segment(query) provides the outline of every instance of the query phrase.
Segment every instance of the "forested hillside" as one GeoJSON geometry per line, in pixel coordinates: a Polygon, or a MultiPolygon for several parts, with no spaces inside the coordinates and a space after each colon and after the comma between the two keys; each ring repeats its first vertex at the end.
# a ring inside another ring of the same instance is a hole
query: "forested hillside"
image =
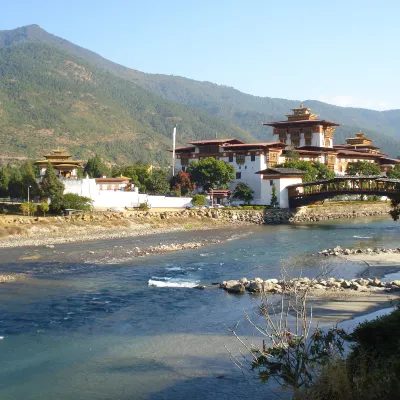
{"type": "MultiPolygon", "coordinates": [[[[0,113],[0,141],[19,154],[27,151],[32,155],[37,153],[38,148],[36,144],[41,136],[43,145],[47,146],[48,142],[40,131],[54,130],[55,143],[67,146],[81,157],[89,151],[100,151],[109,159],[114,159],[119,155],[134,161],[139,158],[165,160],[168,156],[164,150],[171,144],[171,131],[174,124],[178,122],[179,142],[183,143],[192,138],[213,138],[217,132],[219,136],[234,136],[244,139],[272,140],[271,130],[260,125],[265,121],[282,120],[290,109],[299,105],[299,101],[251,96],[229,87],[172,76],[157,74],[148,74],[124,67],[105,59],[97,54],[48,33],[35,24],[10,31],[0,31],[0,67],[3,74],[22,57],[24,62],[19,70],[29,70],[31,62],[35,65],[35,69],[21,79],[21,99],[8,98],[11,88],[12,75],[8,74],[7,90],[2,82],[1,93],[3,104],[0,113]],[[34,92],[26,93],[27,99],[23,98],[24,85],[34,85],[34,92]],[[46,45],[47,52],[34,53],[41,45],[46,45]],[[14,60],[8,65],[3,58],[6,53],[14,60]],[[52,57],[56,55],[58,66],[52,71],[46,70],[55,66],[52,57]],[[78,72],[80,66],[90,75],[91,79],[83,78],[86,72],[78,72]],[[55,92],[62,98],[51,99],[55,92]],[[37,81],[39,70],[42,78],[37,81]],[[52,102],[45,103],[49,97],[52,102]]],[[[339,107],[317,101],[307,100],[303,103],[324,118],[344,124],[336,130],[335,143],[342,143],[361,128],[386,152],[392,156],[400,156],[400,110],[380,112],[371,110],[339,107]]]]}
{"type": "Polygon", "coordinates": [[[10,155],[36,157],[55,146],[66,147],[77,157],[86,158],[95,152],[102,154],[110,161],[127,162],[137,161],[165,163],[169,156],[167,150],[171,144],[172,129],[176,123],[179,127],[179,140],[182,144],[189,140],[206,137],[213,138],[217,132],[220,136],[233,136],[248,140],[252,138],[248,133],[241,129],[198,110],[181,105],[167,102],[137,86],[103,70],[92,66],[80,59],[45,44],[34,42],[26,42],[0,48],[0,143],[1,155],[10,155]]]}

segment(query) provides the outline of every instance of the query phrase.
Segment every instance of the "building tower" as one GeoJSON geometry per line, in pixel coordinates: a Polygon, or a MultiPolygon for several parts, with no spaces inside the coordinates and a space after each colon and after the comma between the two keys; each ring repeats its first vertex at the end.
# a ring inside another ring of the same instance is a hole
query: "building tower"
{"type": "Polygon", "coordinates": [[[311,108],[305,108],[302,103],[299,108],[292,109],[293,113],[286,115],[288,121],[282,121],[266,123],[262,125],[274,127],[273,133],[276,140],[286,144],[288,148],[308,147],[327,148],[333,148],[333,143],[335,127],[340,125],[339,123],[318,119],[318,115],[312,113],[311,108]]]}

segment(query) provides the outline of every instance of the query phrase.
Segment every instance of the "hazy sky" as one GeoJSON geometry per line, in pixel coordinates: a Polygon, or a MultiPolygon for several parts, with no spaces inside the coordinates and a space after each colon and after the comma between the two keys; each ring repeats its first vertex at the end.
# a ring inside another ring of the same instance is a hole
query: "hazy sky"
{"type": "Polygon", "coordinates": [[[306,0],[213,0],[38,0],[0,0],[0,30],[36,23],[49,32],[96,52],[113,61],[145,72],[170,74],[227,85],[254,95],[302,100],[315,99],[339,105],[380,109],[400,108],[400,78],[400,1],[396,0],[306,0]]]}

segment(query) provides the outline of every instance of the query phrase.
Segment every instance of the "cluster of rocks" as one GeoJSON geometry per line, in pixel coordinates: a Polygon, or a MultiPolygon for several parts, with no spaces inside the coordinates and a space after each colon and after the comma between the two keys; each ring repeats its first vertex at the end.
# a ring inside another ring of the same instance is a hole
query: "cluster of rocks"
{"type": "Polygon", "coordinates": [[[308,290],[312,293],[314,291],[344,291],[348,290],[363,291],[383,291],[388,292],[400,290],[400,280],[396,280],[388,282],[384,282],[378,279],[364,278],[346,280],[341,278],[311,279],[305,277],[288,280],[284,280],[270,279],[264,280],[257,278],[250,280],[243,278],[236,280],[225,281],[219,284],[219,287],[230,293],[242,294],[246,292],[253,293],[261,293],[261,292],[274,294],[291,293],[295,288],[298,292],[308,290]]]}
{"type": "Polygon", "coordinates": [[[351,249],[347,248],[343,249],[341,246],[336,246],[336,247],[320,251],[318,254],[326,256],[352,255],[355,254],[369,254],[369,255],[386,253],[391,254],[400,254],[400,248],[389,249],[383,248],[353,248],[351,249]]]}
{"type": "Polygon", "coordinates": [[[23,278],[24,275],[22,274],[0,274],[0,284],[17,280],[23,278]]]}
{"type": "Polygon", "coordinates": [[[212,244],[220,243],[221,241],[217,239],[211,241],[191,242],[184,243],[160,244],[156,246],[150,246],[142,249],[137,247],[132,251],[128,251],[127,254],[138,256],[144,256],[152,254],[159,254],[176,251],[187,250],[198,249],[207,245],[212,244]]]}

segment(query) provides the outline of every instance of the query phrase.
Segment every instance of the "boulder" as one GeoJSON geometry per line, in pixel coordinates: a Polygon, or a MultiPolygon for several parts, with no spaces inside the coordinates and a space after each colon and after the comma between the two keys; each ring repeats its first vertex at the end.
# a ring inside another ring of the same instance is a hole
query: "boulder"
{"type": "Polygon", "coordinates": [[[345,280],[341,282],[341,287],[345,289],[346,289],[350,288],[351,284],[349,281],[345,280]]]}
{"type": "Polygon", "coordinates": [[[246,290],[247,290],[251,293],[259,293],[262,291],[263,287],[262,283],[255,281],[249,281],[251,282],[247,285],[246,290]]]}
{"type": "Polygon", "coordinates": [[[229,293],[231,293],[240,294],[245,292],[245,286],[239,282],[236,284],[225,288],[225,290],[229,293]]]}

